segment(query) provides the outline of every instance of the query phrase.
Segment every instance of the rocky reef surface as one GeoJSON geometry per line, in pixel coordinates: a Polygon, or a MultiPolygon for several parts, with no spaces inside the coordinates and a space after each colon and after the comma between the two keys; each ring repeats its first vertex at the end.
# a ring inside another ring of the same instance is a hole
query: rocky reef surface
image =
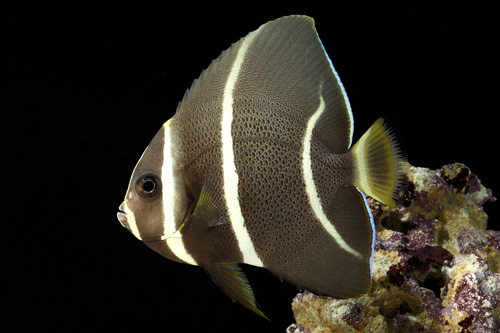
{"type": "Polygon", "coordinates": [[[385,332],[500,332],[500,232],[487,229],[487,216],[482,207],[485,202],[495,201],[491,190],[485,188],[477,177],[463,164],[458,163],[445,166],[438,170],[411,167],[408,176],[408,186],[400,205],[394,209],[369,199],[375,222],[377,234],[372,270],[372,288],[370,292],[358,298],[340,300],[315,295],[307,291],[300,293],[293,299],[292,306],[296,322],[286,329],[288,333],[312,332],[354,332],[358,331],[385,332]]]}

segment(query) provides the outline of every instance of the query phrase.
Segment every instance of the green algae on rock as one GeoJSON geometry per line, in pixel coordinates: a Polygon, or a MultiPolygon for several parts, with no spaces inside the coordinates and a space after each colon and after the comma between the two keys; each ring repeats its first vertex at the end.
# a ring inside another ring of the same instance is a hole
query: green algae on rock
{"type": "Polygon", "coordinates": [[[370,292],[358,298],[340,300],[327,297],[320,297],[306,291],[297,295],[292,302],[296,323],[290,326],[287,332],[414,331],[456,332],[500,330],[500,232],[487,229],[487,216],[483,209],[483,203],[495,200],[491,190],[484,187],[477,176],[465,165],[457,163],[434,170],[423,168],[411,167],[408,174],[409,184],[400,205],[395,208],[390,208],[374,200],[369,200],[375,222],[377,233],[372,269],[372,288],[370,292]]]}

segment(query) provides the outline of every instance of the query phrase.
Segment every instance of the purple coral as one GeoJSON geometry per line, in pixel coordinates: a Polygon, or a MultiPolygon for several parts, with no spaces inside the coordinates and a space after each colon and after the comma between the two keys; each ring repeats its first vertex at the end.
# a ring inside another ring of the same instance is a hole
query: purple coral
{"type": "Polygon", "coordinates": [[[394,251],[400,251],[404,249],[404,240],[405,236],[403,233],[399,232],[393,232],[393,234],[387,239],[383,240],[377,237],[376,239],[375,246],[375,250],[394,251]]]}
{"type": "Polygon", "coordinates": [[[431,220],[427,219],[420,215],[418,215],[410,222],[417,227],[410,230],[406,236],[406,246],[408,250],[417,250],[425,247],[431,245],[435,237],[435,235],[437,220],[431,220]]]}
{"type": "Polygon", "coordinates": [[[483,267],[487,265],[487,255],[484,246],[486,244],[486,240],[483,235],[482,232],[472,228],[463,228],[463,226],[457,237],[457,241],[460,253],[463,254],[470,254],[476,256],[475,260],[483,267]]]}
{"type": "Polygon", "coordinates": [[[442,307],[441,300],[430,290],[419,285],[415,280],[410,278],[405,283],[403,287],[410,292],[410,295],[418,297],[421,301],[421,305],[433,319],[437,320],[441,320],[441,311],[442,307]]]}
{"type": "Polygon", "coordinates": [[[345,313],[342,317],[342,319],[356,330],[359,330],[361,321],[362,305],[358,303],[349,303],[348,305],[349,311],[345,313]]]}
{"type": "Polygon", "coordinates": [[[487,241],[490,247],[496,250],[496,251],[500,251],[500,231],[489,230],[485,230],[487,231],[484,231],[486,235],[487,241]]]}
{"type": "Polygon", "coordinates": [[[467,273],[462,279],[460,285],[456,289],[453,301],[456,306],[457,310],[463,311],[470,314],[474,314],[479,311],[480,303],[480,299],[478,292],[477,280],[473,274],[467,273]]]}

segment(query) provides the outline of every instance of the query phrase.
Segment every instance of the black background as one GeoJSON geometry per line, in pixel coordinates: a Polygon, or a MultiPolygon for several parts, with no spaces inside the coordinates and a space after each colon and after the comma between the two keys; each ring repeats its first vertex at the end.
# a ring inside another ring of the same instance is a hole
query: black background
{"type": "MultiPolygon", "coordinates": [[[[454,5],[427,6],[339,5],[282,6],[277,10],[242,2],[234,10],[189,4],[178,7],[50,8],[2,12],[0,81],[2,201],[0,283],[2,307],[9,310],[0,312],[2,328],[14,331],[60,328],[77,331],[105,328],[121,329],[133,327],[167,330],[179,326],[181,331],[210,330],[250,332],[258,330],[282,332],[293,320],[290,304],[296,290],[275,278],[265,270],[244,266],[262,309],[272,320],[268,322],[229,300],[201,269],[168,261],[147,248],[121,227],[116,218],[117,209],[124,196],[133,167],[156,132],[173,113],[187,88],[221,51],[267,21],[289,14],[306,14],[315,18],[317,30],[350,98],[355,120],[355,140],[380,116],[384,116],[398,136],[411,164],[435,169],[452,162],[466,163],[488,188],[498,189],[497,168],[498,58],[498,9],[488,6],[458,7],[454,5]]],[[[499,230],[499,203],[487,203],[484,210],[490,215],[490,228],[499,230]]]]}

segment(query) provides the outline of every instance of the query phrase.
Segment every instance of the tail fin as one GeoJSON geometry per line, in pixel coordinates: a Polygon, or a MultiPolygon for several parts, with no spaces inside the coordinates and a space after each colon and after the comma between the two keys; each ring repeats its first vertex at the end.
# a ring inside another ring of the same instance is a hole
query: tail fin
{"type": "Polygon", "coordinates": [[[392,207],[396,205],[395,199],[396,195],[401,189],[403,185],[405,171],[408,165],[400,150],[392,133],[384,124],[383,118],[379,118],[351,149],[354,158],[356,169],[356,174],[354,184],[357,187],[364,193],[385,204],[392,207]]]}

